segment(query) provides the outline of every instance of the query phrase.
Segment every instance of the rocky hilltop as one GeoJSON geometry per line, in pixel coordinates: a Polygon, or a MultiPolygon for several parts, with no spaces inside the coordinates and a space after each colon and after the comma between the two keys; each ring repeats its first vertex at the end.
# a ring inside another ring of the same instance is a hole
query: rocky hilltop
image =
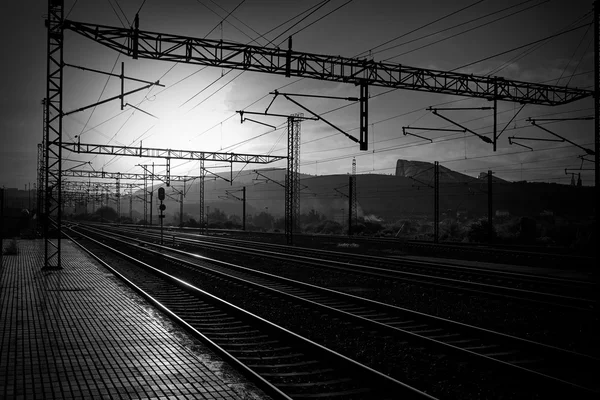
{"type": "MultiPolygon", "coordinates": [[[[396,176],[399,177],[409,178],[432,184],[434,180],[434,164],[429,162],[417,161],[413,161],[398,159],[396,166],[396,176]]],[[[487,172],[480,172],[478,179],[452,170],[440,165],[440,183],[473,183],[487,178],[487,172]]],[[[493,179],[494,182],[507,182],[494,176],[493,179]]]]}

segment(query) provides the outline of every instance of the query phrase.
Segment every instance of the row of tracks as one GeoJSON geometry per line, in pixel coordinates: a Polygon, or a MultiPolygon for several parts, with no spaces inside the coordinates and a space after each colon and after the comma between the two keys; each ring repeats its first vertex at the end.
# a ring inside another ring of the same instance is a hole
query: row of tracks
{"type": "MultiPolygon", "coordinates": [[[[266,258],[301,262],[305,265],[314,265],[339,272],[360,273],[365,275],[436,287],[445,290],[456,290],[473,293],[480,296],[499,297],[507,299],[533,302],[555,307],[594,311],[596,304],[595,283],[583,280],[561,278],[463,265],[455,263],[408,260],[403,258],[375,256],[335,251],[331,251],[282,245],[218,236],[202,236],[190,233],[170,231],[164,240],[179,245],[202,246],[203,250],[210,248],[266,258]]],[[[139,228],[119,227],[117,231],[132,233],[156,241],[161,237],[155,230],[143,230],[139,228]]]]}
{"type": "MultiPolygon", "coordinates": [[[[450,357],[460,363],[466,362],[475,367],[495,371],[552,392],[576,393],[580,396],[590,395],[599,389],[594,379],[599,362],[597,358],[413,311],[258,271],[229,263],[213,260],[180,250],[172,249],[139,239],[139,231],[134,240],[130,232],[119,234],[114,231],[107,234],[96,228],[86,227],[86,235],[92,235],[130,254],[132,249],[154,260],[160,259],[164,269],[174,270],[173,266],[190,271],[222,287],[234,288],[238,299],[259,298],[267,304],[287,304],[297,312],[312,316],[311,321],[334,319],[350,333],[357,334],[368,332],[370,336],[384,339],[393,346],[368,357],[357,356],[358,348],[341,347],[346,356],[370,365],[367,370],[379,369],[376,380],[367,379],[367,383],[383,379],[386,394],[391,385],[399,385],[412,396],[419,393],[400,382],[404,376],[394,364],[394,351],[405,345],[418,348],[426,348],[430,357],[450,357]]],[[[312,361],[307,364],[296,359],[297,352],[287,353],[288,345],[282,346],[283,354],[275,352],[266,356],[262,349],[255,353],[261,361],[269,360],[267,366],[262,368],[252,364],[254,357],[240,348],[238,343],[237,351],[245,352],[240,362],[248,361],[259,375],[294,398],[317,393],[339,394],[343,398],[354,398],[359,393],[365,393],[366,398],[373,398],[373,392],[380,384],[346,388],[347,382],[358,383],[357,379],[349,376],[335,378],[329,375],[340,368],[321,368],[312,361]],[[322,376],[326,384],[315,382],[314,373],[307,373],[306,368],[321,377],[320,371],[329,371],[322,376]],[[291,376],[295,376],[292,393],[288,382],[291,376]],[[297,364],[303,371],[290,371],[297,364]],[[305,381],[295,381],[302,376],[306,377],[305,381]],[[283,371],[283,378],[274,371],[283,371]],[[285,382],[283,386],[276,384],[281,381],[285,382]],[[295,362],[289,362],[292,356],[295,362]]],[[[178,297],[164,294],[160,298],[171,303],[170,308],[184,320],[204,319],[185,301],[179,302],[178,297]]],[[[233,336],[234,340],[244,335],[246,330],[255,331],[245,323],[233,336]]],[[[334,340],[323,339],[322,346],[337,347],[332,341],[339,341],[339,335],[334,340]]],[[[360,370],[356,363],[343,370],[360,370]]],[[[77,227],[82,238],[84,227],[77,227]]],[[[352,337],[341,340],[353,343],[352,337]]],[[[201,324],[200,330],[206,329],[206,323],[201,324]]],[[[278,347],[269,345],[269,352],[278,347]]],[[[157,239],[149,233],[148,240],[157,239]]],[[[278,255],[289,259],[290,254],[278,255]]],[[[230,337],[221,333],[220,338],[230,337]]],[[[187,242],[191,238],[180,238],[187,242]]]]}

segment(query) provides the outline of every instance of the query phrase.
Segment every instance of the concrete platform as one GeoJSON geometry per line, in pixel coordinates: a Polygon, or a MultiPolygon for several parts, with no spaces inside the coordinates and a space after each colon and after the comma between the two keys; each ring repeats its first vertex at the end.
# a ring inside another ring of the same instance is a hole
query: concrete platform
{"type": "Polygon", "coordinates": [[[67,240],[62,241],[63,269],[58,271],[42,271],[44,241],[18,241],[19,255],[4,256],[0,272],[0,399],[80,399],[103,398],[184,399],[263,399],[268,398],[204,346],[173,326],[103,268],[67,240]]]}

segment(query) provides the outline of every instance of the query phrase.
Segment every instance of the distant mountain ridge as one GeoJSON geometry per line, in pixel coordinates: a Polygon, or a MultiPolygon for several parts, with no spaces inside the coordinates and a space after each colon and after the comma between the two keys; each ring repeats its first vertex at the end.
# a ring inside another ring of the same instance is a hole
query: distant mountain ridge
{"type": "MultiPolygon", "coordinates": [[[[414,161],[399,159],[396,164],[396,176],[401,177],[416,179],[432,184],[434,181],[434,164],[429,162],[419,161],[414,161]]],[[[480,172],[478,179],[452,170],[446,167],[440,165],[439,169],[440,173],[440,183],[473,183],[482,179],[487,179],[487,172],[480,172]]],[[[508,182],[504,180],[493,176],[493,182],[508,182]]]]}

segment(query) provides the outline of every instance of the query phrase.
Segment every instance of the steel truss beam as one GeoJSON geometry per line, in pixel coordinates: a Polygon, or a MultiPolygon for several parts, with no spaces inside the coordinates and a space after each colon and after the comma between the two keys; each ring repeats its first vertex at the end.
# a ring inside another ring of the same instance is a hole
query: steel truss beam
{"type": "Polygon", "coordinates": [[[566,104],[593,95],[592,91],[574,88],[561,87],[467,74],[411,67],[393,63],[379,62],[372,60],[299,52],[288,49],[273,48],[145,31],[141,31],[137,28],[131,29],[77,22],[67,20],[64,27],[116,51],[134,58],[142,58],[237,69],[289,76],[305,77],[336,82],[344,82],[402,89],[431,92],[533,104],[550,105],[566,104]],[[125,43],[121,44],[122,39],[126,39],[125,43]]]}
{"type": "Polygon", "coordinates": [[[210,152],[186,150],[179,150],[125,146],[80,143],[74,142],[70,143],[64,142],[60,143],[61,148],[75,153],[94,154],[156,158],[195,160],[250,163],[266,164],[286,159],[286,156],[278,156],[247,154],[228,153],[220,152],[210,152]]]}
{"type": "MultiPolygon", "coordinates": [[[[134,180],[144,180],[144,174],[134,173],[109,172],[103,171],[74,170],[66,170],[61,172],[63,177],[77,177],[98,178],[111,179],[134,180]]],[[[170,181],[183,182],[191,181],[197,178],[192,176],[177,176],[170,175],[170,181]]],[[[154,175],[157,179],[165,181],[167,179],[165,175],[154,175]]]]}

